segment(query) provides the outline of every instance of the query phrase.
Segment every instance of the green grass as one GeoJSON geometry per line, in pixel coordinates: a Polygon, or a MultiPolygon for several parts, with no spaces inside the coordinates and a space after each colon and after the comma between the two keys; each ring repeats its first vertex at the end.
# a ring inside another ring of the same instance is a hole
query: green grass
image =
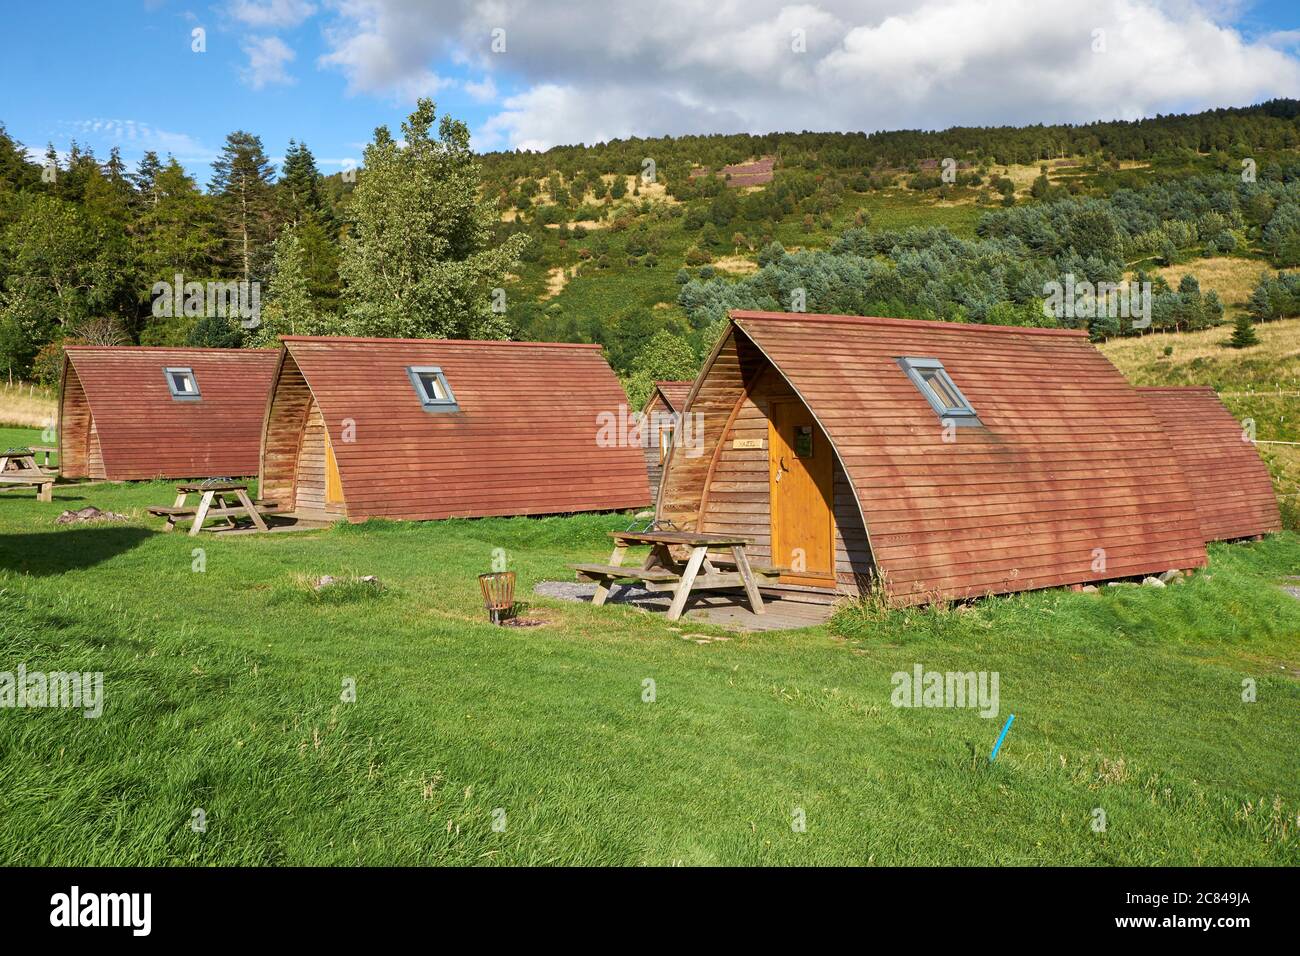
{"type": "Polygon", "coordinates": [[[830,626],[697,644],[682,634],[724,632],[617,607],[598,609],[533,597],[535,581],[568,577],[566,562],[605,557],[608,531],[628,524],[622,515],[340,526],[319,532],[219,538],[160,534],[143,509],[171,499],[168,483],[58,487],[54,505],[0,492],[0,669],[104,671],[106,705],[99,720],[60,710],[0,710],[0,863],[81,864],[1277,864],[1300,864],[1294,748],[1300,732],[1300,605],[1276,586],[1300,566],[1300,537],[1288,533],[1257,544],[1214,547],[1211,572],[1168,590],[1112,588],[1099,595],[1054,591],[982,602],[967,610],[843,611],[830,626]],[[999,671],[1002,711],[992,720],[970,711],[892,708],[890,675],[920,662],[928,668],[999,671]],[[549,620],[542,629],[498,629],[487,624],[474,575],[490,569],[496,548],[505,549],[530,615],[549,620]],[[128,524],[56,528],[54,515],[88,503],[134,516],[128,524]],[[348,583],[335,595],[318,595],[308,582],[321,574],[380,577],[381,589],[348,583]],[[1008,713],[1017,719],[994,765],[986,757],[1008,713]],[[1257,680],[1258,702],[1241,702],[1241,681],[1257,680]],[[206,833],[190,830],[193,809],[206,811],[206,833]],[[1104,834],[1089,828],[1096,807],[1109,818],[1104,834]],[[356,680],[356,703],[340,701],[345,679],[356,680]],[[790,827],[796,807],[806,813],[807,833],[790,827]],[[491,828],[496,808],[506,810],[505,832],[491,828]],[[203,548],[206,571],[193,571],[194,547],[203,548]],[[642,702],[645,680],[655,681],[656,701],[642,702]]]}

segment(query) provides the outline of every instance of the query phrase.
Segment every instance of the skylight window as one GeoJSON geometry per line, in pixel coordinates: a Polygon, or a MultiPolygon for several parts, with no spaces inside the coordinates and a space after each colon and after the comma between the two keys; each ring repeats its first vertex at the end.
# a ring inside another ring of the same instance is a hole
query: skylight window
{"type": "Polygon", "coordinates": [[[898,359],[898,363],[942,420],[950,420],[957,425],[981,425],[976,412],[949,375],[939,360],[931,358],[905,357],[898,359]]]}
{"type": "Polygon", "coordinates": [[[164,371],[170,392],[174,400],[182,400],[197,401],[201,399],[199,388],[193,370],[189,368],[177,368],[167,367],[164,371]]]}
{"type": "Polygon", "coordinates": [[[432,412],[454,412],[459,410],[456,400],[449,384],[441,368],[433,366],[415,366],[407,368],[408,374],[425,410],[432,412]]]}

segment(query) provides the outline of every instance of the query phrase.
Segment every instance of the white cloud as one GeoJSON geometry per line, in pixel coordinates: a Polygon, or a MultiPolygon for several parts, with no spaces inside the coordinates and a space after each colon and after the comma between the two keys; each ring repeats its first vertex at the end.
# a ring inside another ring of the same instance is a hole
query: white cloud
{"type": "Polygon", "coordinates": [[[275,29],[296,27],[316,12],[316,5],[308,0],[230,0],[227,10],[232,17],[248,26],[261,29],[275,29]]]}
{"type": "Polygon", "coordinates": [[[426,12],[418,2],[387,2],[383,0],[334,0],[339,22],[324,31],[329,51],[318,59],[318,66],[338,68],[347,77],[349,92],[392,95],[406,101],[435,92],[450,83],[430,69],[429,65],[436,55],[448,52],[437,6],[426,12]]]}
{"type": "Polygon", "coordinates": [[[479,102],[490,102],[498,98],[498,91],[492,76],[486,76],[480,81],[465,81],[461,84],[466,93],[479,102]]]}
{"type": "Polygon", "coordinates": [[[208,162],[216,156],[216,151],[203,144],[188,134],[161,129],[149,123],[132,119],[94,118],[68,123],[69,135],[93,147],[100,158],[104,158],[113,146],[119,146],[125,154],[133,155],[152,150],[162,156],[173,154],[181,163],[208,162]]]}
{"type": "Polygon", "coordinates": [[[261,37],[247,39],[241,44],[241,48],[248,58],[248,66],[241,71],[241,76],[245,83],[253,89],[259,90],[268,85],[293,83],[293,79],[287,72],[286,67],[295,57],[294,51],[278,37],[261,37]]]}
{"type": "Polygon", "coordinates": [[[712,0],[660,0],[654,5],[570,0],[563,5],[507,0],[336,0],[322,65],[342,70],[352,90],[410,99],[420,91],[447,85],[433,65],[450,60],[485,77],[462,85],[472,95],[487,94],[486,82],[517,90],[475,134],[479,148],[530,147],[664,133],[801,130],[855,130],[1086,121],[1250,103],[1273,96],[1300,96],[1300,65],[1284,34],[1249,40],[1231,25],[1245,8],[1231,0],[1210,4],[1193,0],[865,0],[712,0]],[[491,53],[492,30],[505,29],[506,53],[491,53]],[[1105,52],[1093,52],[1096,30],[1104,31],[1105,52]]]}

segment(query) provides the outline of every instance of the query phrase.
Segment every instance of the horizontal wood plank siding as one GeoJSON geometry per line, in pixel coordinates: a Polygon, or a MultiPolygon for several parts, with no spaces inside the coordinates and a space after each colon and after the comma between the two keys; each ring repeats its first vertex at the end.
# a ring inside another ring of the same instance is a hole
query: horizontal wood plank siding
{"type": "Polygon", "coordinates": [[[307,418],[312,402],[309,388],[291,355],[284,353],[276,377],[262,437],[259,483],[261,496],[289,511],[296,510],[297,465],[307,418]]]}
{"type": "Polygon", "coordinates": [[[318,407],[312,402],[305,424],[298,454],[296,473],[297,478],[295,510],[325,511],[326,467],[326,439],[324,423],[318,407]]]}
{"type": "Polygon", "coordinates": [[[94,450],[79,422],[80,403],[84,402],[93,418],[103,467],[98,470],[87,461],[83,469],[89,476],[120,480],[170,478],[242,477],[256,474],[263,419],[277,359],[277,350],[68,346],[62,397],[60,451],[75,468],[86,458],[79,448],[94,450]],[[202,397],[198,402],[173,400],[163,370],[169,367],[192,368],[202,397]]]}
{"type": "Polygon", "coordinates": [[[1223,541],[1281,531],[1280,513],[1270,474],[1252,442],[1243,439],[1243,426],[1222,403],[1213,387],[1144,387],[1138,389],[1168,431],[1175,455],[1182,464],[1196,502],[1196,511],[1206,541],[1223,541]]]}
{"type": "MultiPolygon", "coordinates": [[[[407,519],[542,514],[640,507],[651,501],[645,466],[622,390],[598,348],[538,343],[288,337],[286,367],[291,360],[315,400],[333,447],[350,520],[380,517],[407,519]],[[425,412],[406,372],[409,366],[438,366],[443,370],[460,409],[454,412],[425,412]],[[626,427],[602,433],[609,421],[626,427]]],[[[278,394],[272,401],[272,421],[278,421],[278,394]]],[[[282,374],[286,387],[295,384],[282,374]]]]}
{"type": "Polygon", "coordinates": [[[660,437],[662,419],[658,417],[669,413],[660,393],[656,391],[642,411],[642,420],[640,436],[640,442],[645,463],[648,481],[653,500],[657,495],[662,472],[660,437]]]}
{"type": "MultiPolygon", "coordinates": [[[[66,478],[81,478],[90,477],[90,462],[88,457],[92,419],[85,393],[75,369],[65,355],[60,391],[59,424],[58,432],[60,474],[66,478]]],[[[98,464],[98,470],[102,471],[102,457],[98,464]]]]}

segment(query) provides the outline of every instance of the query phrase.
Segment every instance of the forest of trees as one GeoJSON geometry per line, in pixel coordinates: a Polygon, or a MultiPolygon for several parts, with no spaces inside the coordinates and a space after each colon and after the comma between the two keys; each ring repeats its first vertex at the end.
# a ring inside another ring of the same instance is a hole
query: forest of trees
{"type": "Polygon", "coordinates": [[[115,148],[105,163],[74,145],[63,163],[51,148],[43,164],[29,161],[20,146],[0,128],[0,357],[9,375],[57,378],[61,345],[71,340],[110,344],[266,345],[287,333],[447,337],[502,337],[510,333],[491,301],[528,240],[521,235],[495,241],[496,214],[481,197],[478,167],[465,124],[445,116],[438,123],[432,102],[423,100],[401,128],[403,147],[381,126],[365,152],[364,174],[323,178],[307,145],[291,141],[279,170],[269,161],[260,138],[243,130],[229,134],[205,189],[174,159],[148,153],[129,171],[115,148]],[[227,314],[157,309],[158,283],[176,284],[203,289],[208,282],[252,282],[265,289],[257,322],[244,322],[227,314]]]}
{"type": "MultiPolygon", "coordinates": [[[[36,160],[0,126],[0,362],[10,377],[55,378],[65,341],[156,344],[265,345],[285,333],[550,338],[598,341],[634,394],[654,378],[690,375],[727,307],[789,308],[797,291],[802,308],[983,322],[1050,324],[1042,309],[1043,285],[1068,273],[1093,282],[1119,282],[1130,270],[1177,264],[1192,255],[1255,255],[1279,270],[1300,266],[1300,165],[1284,161],[1241,172],[1258,155],[1283,155],[1300,147],[1300,101],[1278,100],[1252,107],[1127,122],[852,134],[804,133],[617,140],[596,146],[474,155],[466,126],[421,101],[396,138],[381,126],[356,173],[322,176],[308,145],[290,140],[278,168],[254,133],[233,131],[206,175],[149,152],[130,169],[115,148],[102,160],[80,146],[36,160]],[[680,288],[674,312],[641,311],[615,322],[599,309],[577,316],[503,294],[521,271],[555,268],[551,255],[568,242],[580,276],[603,276],[614,264],[655,269],[671,247],[680,288]],[[971,239],[942,228],[874,229],[864,211],[825,249],[786,252],[772,236],[788,222],[827,230],[847,198],[901,184],[910,192],[965,188],[985,210],[971,239]],[[250,282],[262,289],[260,323],[157,309],[158,283],[250,282]],[[1046,165],[1025,202],[996,166],[1043,162],[1078,156],[1089,177],[1049,177],[1046,165]],[[774,157],[776,178],[760,190],[737,190],[709,171],[758,156],[774,157]],[[714,273],[711,261],[727,249],[758,257],[759,272],[736,279],[714,273]],[[1201,171],[1151,179],[1124,167],[1123,161],[1158,159],[1201,171]],[[955,182],[941,178],[938,163],[950,157],[959,165],[955,182]],[[650,184],[675,202],[650,202],[650,184]]],[[[1220,320],[1223,306],[1188,277],[1175,289],[1141,271],[1137,281],[1152,280],[1154,329],[1200,328],[1220,320]]],[[[1258,289],[1250,311],[1260,319],[1295,313],[1295,280],[1280,276],[1258,289]]],[[[1088,325],[1097,338],[1133,330],[1096,319],[1088,325]]]]}

